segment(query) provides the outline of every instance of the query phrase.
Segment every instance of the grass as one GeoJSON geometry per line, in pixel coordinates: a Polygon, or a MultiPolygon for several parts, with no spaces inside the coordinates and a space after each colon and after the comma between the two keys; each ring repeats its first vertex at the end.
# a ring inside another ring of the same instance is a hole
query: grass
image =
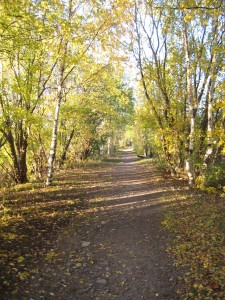
{"type": "Polygon", "coordinates": [[[138,160],[133,163],[135,164],[139,164],[144,165],[147,164],[145,165],[152,163],[153,159],[151,158],[147,158],[141,159],[143,158],[138,158],[138,160]]]}
{"type": "Polygon", "coordinates": [[[120,158],[116,157],[109,157],[111,158],[106,158],[101,161],[104,163],[110,163],[108,164],[121,163],[122,162],[120,158]]]}

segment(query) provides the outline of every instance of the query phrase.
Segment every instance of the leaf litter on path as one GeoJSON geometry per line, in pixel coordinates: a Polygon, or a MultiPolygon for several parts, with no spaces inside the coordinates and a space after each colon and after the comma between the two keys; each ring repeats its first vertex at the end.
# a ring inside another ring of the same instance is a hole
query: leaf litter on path
{"type": "MultiPolygon", "coordinates": [[[[172,197],[176,185],[171,181],[166,182],[160,172],[155,169],[152,164],[148,166],[136,164],[136,159],[134,154],[130,152],[124,152],[124,156],[129,156],[129,160],[125,160],[123,164],[105,164],[93,167],[84,166],[85,170],[79,173],[74,170],[65,171],[59,174],[57,185],[50,189],[50,195],[47,190],[38,192],[33,189],[22,203],[29,206],[33,197],[36,208],[24,216],[24,221],[20,223],[21,233],[28,236],[26,242],[20,243],[14,256],[8,256],[6,261],[15,263],[16,270],[22,262],[24,265],[19,272],[21,276],[12,273],[12,267],[3,267],[5,273],[1,275],[4,281],[10,283],[4,287],[0,293],[1,299],[47,299],[48,295],[56,299],[76,300],[81,299],[155,299],[156,294],[158,299],[164,300],[176,299],[177,295],[179,273],[166,251],[170,237],[161,226],[167,202],[166,198],[172,197]],[[70,181],[69,188],[65,187],[64,180],[70,181]],[[22,289],[26,283],[26,292],[22,289]],[[11,286],[15,287],[13,295],[11,286]],[[86,183],[80,185],[79,180],[86,183]],[[31,244],[33,248],[29,254],[31,244]]],[[[5,251],[12,251],[12,244],[5,242],[5,251]]],[[[182,187],[177,186],[177,190],[182,191],[182,187]]]]}

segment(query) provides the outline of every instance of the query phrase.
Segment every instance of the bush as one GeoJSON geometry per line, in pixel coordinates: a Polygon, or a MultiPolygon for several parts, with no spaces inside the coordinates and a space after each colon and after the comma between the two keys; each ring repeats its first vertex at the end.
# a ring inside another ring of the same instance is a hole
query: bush
{"type": "Polygon", "coordinates": [[[207,189],[207,187],[211,187],[220,188],[225,185],[225,166],[223,165],[216,165],[209,167],[206,173],[204,181],[204,185],[207,189]]]}

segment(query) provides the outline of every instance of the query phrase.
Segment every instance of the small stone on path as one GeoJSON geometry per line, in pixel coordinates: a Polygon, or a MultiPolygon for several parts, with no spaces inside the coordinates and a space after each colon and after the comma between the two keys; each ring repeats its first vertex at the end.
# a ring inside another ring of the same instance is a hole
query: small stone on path
{"type": "Polygon", "coordinates": [[[83,241],[82,243],[82,247],[88,247],[91,243],[92,242],[83,241]]]}
{"type": "Polygon", "coordinates": [[[107,281],[104,279],[99,279],[96,281],[98,284],[105,285],[107,284],[107,281]]]}

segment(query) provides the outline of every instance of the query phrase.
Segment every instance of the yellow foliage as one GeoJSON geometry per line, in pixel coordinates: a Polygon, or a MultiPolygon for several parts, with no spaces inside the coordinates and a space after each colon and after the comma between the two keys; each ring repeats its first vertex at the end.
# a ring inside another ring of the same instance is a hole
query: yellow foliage
{"type": "Polygon", "coordinates": [[[213,187],[208,187],[204,189],[206,190],[205,191],[209,193],[210,194],[217,194],[217,192],[215,188],[213,187]]]}
{"type": "Polygon", "coordinates": [[[186,15],[184,18],[185,23],[186,22],[188,22],[192,21],[193,17],[190,15],[186,15]]]}
{"type": "Polygon", "coordinates": [[[201,188],[203,186],[204,180],[202,176],[198,176],[196,179],[195,183],[198,188],[201,188]]]}

